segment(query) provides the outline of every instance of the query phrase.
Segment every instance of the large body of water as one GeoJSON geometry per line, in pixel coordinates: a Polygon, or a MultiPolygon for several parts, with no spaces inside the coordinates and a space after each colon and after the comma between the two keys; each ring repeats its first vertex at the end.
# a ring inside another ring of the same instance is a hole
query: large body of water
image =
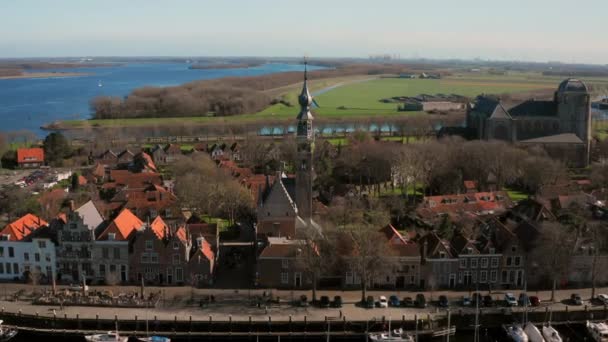
{"type": "MultiPolygon", "coordinates": [[[[125,96],[134,89],[144,86],[173,86],[196,80],[211,79],[234,76],[252,76],[272,73],[303,70],[303,65],[274,63],[261,65],[256,67],[237,69],[189,69],[190,64],[184,63],[130,63],[107,67],[76,68],[47,70],[41,72],[55,71],[87,73],[83,76],[16,79],[8,79],[0,80],[0,131],[12,131],[26,129],[41,134],[40,126],[62,119],[82,119],[89,118],[91,114],[89,106],[90,100],[97,96],[125,96]]],[[[309,69],[319,69],[312,65],[309,69]]]]}

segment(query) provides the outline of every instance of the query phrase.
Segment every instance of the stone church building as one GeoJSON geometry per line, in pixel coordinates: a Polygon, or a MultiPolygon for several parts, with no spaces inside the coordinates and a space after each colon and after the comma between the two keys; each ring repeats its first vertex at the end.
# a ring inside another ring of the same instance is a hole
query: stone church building
{"type": "Polygon", "coordinates": [[[312,188],[314,171],[313,170],[313,157],[314,143],[313,116],[310,110],[313,103],[313,98],[309,91],[307,83],[307,73],[305,70],[303,87],[298,99],[300,106],[300,111],[296,119],[296,133],[297,155],[295,178],[282,174],[278,176],[270,188],[260,196],[260,201],[257,208],[257,234],[269,237],[285,237],[294,238],[298,229],[313,228],[320,231],[320,227],[313,219],[313,192],[312,188]]]}
{"type": "Polygon", "coordinates": [[[467,128],[475,132],[475,138],[489,140],[494,139],[512,142],[525,147],[530,146],[540,145],[554,158],[564,160],[569,166],[584,167],[589,163],[589,155],[591,136],[590,94],[586,86],[582,81],[575,79],[567,79],[561,82],[551,101],[529,100],[507,109],[502,101],[494,96],[479,95],[469,106],[466,119],[467,128]]]}

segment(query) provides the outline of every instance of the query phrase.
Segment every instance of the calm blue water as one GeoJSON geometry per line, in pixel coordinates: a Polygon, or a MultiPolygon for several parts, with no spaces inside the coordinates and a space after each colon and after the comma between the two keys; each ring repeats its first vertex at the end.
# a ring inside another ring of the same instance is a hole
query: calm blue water
{"type": "MultiPolygon", "coordinates": [[[[182,84],[194,80],[219,78],[233,76],[250,76],[289,71],[303,71],[303,65],[273,63],[245,69],[190,70],[187,63],[131,63],[119,66],[86,68],[74,68],[50,70],[84,73],[91,74],[86,76],[0,80],[0,131],[31,130],[41,135],[46,135],[38,127],[62,119],[82,119],[90,117],[89,101],[96,96],[124,96],[134,89],[144,86],[170,86],[182,84]],[[102,87],[98,87],[101,81],[102,87]]],[[[320,69],[312,66],[308,69],[320,69]]]]}

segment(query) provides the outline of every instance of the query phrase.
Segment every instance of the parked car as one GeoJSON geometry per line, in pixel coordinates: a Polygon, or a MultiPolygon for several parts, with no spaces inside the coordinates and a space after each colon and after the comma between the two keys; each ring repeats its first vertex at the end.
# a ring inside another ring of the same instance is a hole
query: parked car
{"type": "Polygon", "coordinates": [[[520,306],[529,306],[531,305],[530,300],[527,294],[525,293],[520,293],[518,301],[520,306]]]}
{"type": "Polygon", "coordinates": [[[322,308],[328,308],[330,305],[330,300],[328,296],[322,296],[320,297],[319,306],[322,308]]]}
{"type": "Polygon", "coordinates": [[[307,297],[306,295],[301,295],[299,300],[298,305],[301,307],[306,307],[308,306],[308,302],[307,297]]]}
{"type": "Polygon", "coordinates": [[[341,296],[335,296],[333,302],[331,303],[333,307],[337,308],[341,308],[343,303],[342,298],[341,296]]]}
{"type": "MultiPolygon", "coordinates": [[[[71,284],[69,287],[70,290],[75,291],[82,291],[83,289],[83,285],[81,284],[71,284]]],[[[88,285],[84,285],[84,291],[88,291],[89,289],[88,285]]]]}
{"type": "Polygon", "coordinates": [[[374,300],[373,296],[369,296],[366,299],[365,303],[364,301],[364,307],[367,308],[374,308],[375,301],[374,300]]]}
{"type": "Polygon", "coordinates": [[[415,306],[419,308],[424,308],[427,306],[426,299],[424,295],[425,294],[417,294],[415,298],[415,306]]]}
{"type": "Polygon", "coordinates": [[[597,300],[603,304],[606,305],[608,304],[608,295],[606,294],[600,294],[597,296],[597,300]]]}
{"type": "Polygon", "coordinates": [[[570,298],[571,300],[571,304],[574,305],[582,305],[583,303],[582,298],[579,294],[573,293],[570,298]]]}
{"type": "Polygon", "coordinates": [[[461,300],[461,305],[464,306],[471,306],[472,302],[470,297],[466,296],[463,296],[461,300]]]}
{"type": "Polygon", "coordinates": [[[443,295],[442,294],[439,298],[438,305],[445,308],[449,307],[449,302],[447,296],[443,295]]]}
{"type": "Polygon", "coordinates": [[[398,297],[395,295],[391,295],[389,298],[389,306],[394,307],[398,307],[400,306],[400,302],[398,297]]]}
{"type": "Polygon", "coordinates": [[[529,297],[529,298],[531,306],[538,306],[540,305],[540,301],[539,297],[535,296],[533,296],[529,297]]]}
{"type": "Polygon", "coordinates": [[[378,303],[378,307],[383,308],[387,308],[388,306],[388,301],[386,297],[384,296],[380,296],[379,299],[378,303]]]}
{"type": "Polygon", "coordinates": [[[401,304],[402,307],[412,307],[414,306],[414,302],[412,298],[410,297],[406,297],[402,299],[401,304]]]}
{"type": "Polygon", "coordinates": [[[488,307],[492,307],[493,305],[493,300],[491,296],[489,295],[487,295],[483,297],[483,302],[484,306],[488,307]]]}
{"type": "MultiPolygon", "coordinates": [[[[512,293],[506,293],[505,295],[505,299],[506,305],[511,307],[514,306],[518,306],[518,303],[515,297],[512,293]]],[[[521,296],[520,297],[521,299],[521,296]]]]}

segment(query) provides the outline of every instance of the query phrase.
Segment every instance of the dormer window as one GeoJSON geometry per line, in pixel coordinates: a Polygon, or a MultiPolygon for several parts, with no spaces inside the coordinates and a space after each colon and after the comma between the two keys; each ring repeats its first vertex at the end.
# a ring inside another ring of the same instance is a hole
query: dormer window
{"type": "Polygon", "coordinates": [[[446,253],[442,251],[438,253],[440,254],[439,255],[440,259],[445,259],[446,257],[446,253]]]}
{"type": "Polygon", "coordinates": [[[489,248],[489,254],[495,254],[496,251],[495,248],[489,248]]]}
{"type": "Polygon", "coordinates": [[[179,249],[179,245],[177,241],[174,241],[173,244],[173,248],[174,250],[178,250],[179,249]]]}
{"type": "Polygon", "coordinates": [[[108,240],[113,240],[111,241],[115,240],[116,236],[116,234],[114,233],[109,233],[108,236],[108,240]]]}
{"type": "Polygon", "coordinates": [[[512,246],[511,249],[512,252],[516,252],[517,250],[517,246],[512,246]]]}

